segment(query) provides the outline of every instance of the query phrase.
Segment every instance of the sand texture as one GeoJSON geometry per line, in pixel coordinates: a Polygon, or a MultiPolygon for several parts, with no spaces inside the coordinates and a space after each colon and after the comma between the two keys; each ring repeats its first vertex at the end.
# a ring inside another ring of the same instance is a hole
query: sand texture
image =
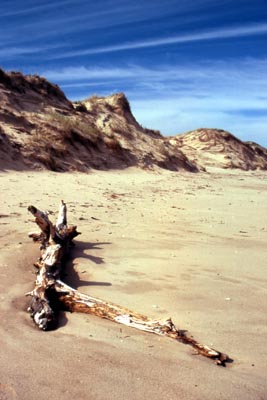
{"type": "Polygon", "coordinates": [[[132,400],[157,398],[187,400],[265,400],[267,395],[267,352],[266,348],[267,328],[267,206],[267,185],[265,172],[247,172],[177,173],[158,169],[152,172],[129,169],[122,171],[73,173],[1,171],[0,251],[0,310],[1,314],[0,337],[0,400],[37,400],[53,399],[132,400]],[[33,288],[35,277],[33,263],[39,255],[38,245],[31,242],[27,234],[37,229],[26,207],[31,204],[51,212],[50,218],[55,220],[59,202],[62,198],[67,202],[69,224],[77,224],[82,234],[77,240],[66,268],[65,282],[81,291],[110,301],[140,312],[154,318],[172,317],[176,326],[188,332],[201,342],[229,354],[235,361],[226,368],[216,366],[211,360],[193,354],[190,347],[166,338],[142,332],[89,315],[61,312],[58,329],[50,332],[39,331],[33,324],[27,311],[27,298],[23,295],[33,288]]]}

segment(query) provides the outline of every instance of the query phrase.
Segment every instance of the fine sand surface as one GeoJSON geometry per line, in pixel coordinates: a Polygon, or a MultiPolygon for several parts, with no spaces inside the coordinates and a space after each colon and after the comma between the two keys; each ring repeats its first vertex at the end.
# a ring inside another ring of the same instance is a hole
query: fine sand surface
{"type": "Polygon", "coordinates": [[[53,398],[59,400],[154,399],[263,400],[267,398],[267,206],[267,172],[217,172],[196,174],[162,171],[146,172],[138,170],[95,172],[89,174],[41,172],[15,172],[1,170],[0,175],[1,190],[0,279],[0,400],[42,400],[53,398]],[[33,263],[39,255],[38,245],[31,242],[27,234],[37,229],[26,207],[31,204],[40,209],[55,212],[49,217],[55,220],[59,202],[63,198],[68,206],[68,223],[77,225],[82,234],[78,237],[67,268],[66,282],[81,291],[116,303],[155,318],[172,317],[175,324],[201,342],[227,353],[235,360],[225,368],[216,366],[211,360],[193,354],[191,347],[166,338],[142,332],[89,315],[62,312],[59,325],[55,331],[43,332],[36,329],[27,311],[27,298],[23,295],[33,288],[35,277],[33,263]]]}

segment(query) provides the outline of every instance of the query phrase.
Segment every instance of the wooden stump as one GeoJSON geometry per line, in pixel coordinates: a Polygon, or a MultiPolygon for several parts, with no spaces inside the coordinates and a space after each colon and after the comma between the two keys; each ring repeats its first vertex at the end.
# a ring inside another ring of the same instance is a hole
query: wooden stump
{"type": "Polygon", "coordinates": [[[57,315],[58,310],[61,309],[96,315],[137,329],[152,333],[169,337],[183,343],[191,345],[196,352],[214,360],[216,364],[225,366],[225,363],[232,361],[227,355],[223,353],[201,344],[191,337],[187,336],[182,330],[177,329],[170,318],[162,321],[157,320],[153,320],[139,313],[127,309],[118,305],[111,303],[83,294],[67,285],[61,280],[64,269],[64,263],[70,249],[73,245],[73,240],[79,233],[76,226],[67,226],[67,208],[65,202],[61,201],[59,212],[56,224],[52,224],[47,214],[39,210],[33,206],[29,206],[28,210],[34,215],[36,224],[41,228],[41,232],[28,234],[32,239],[41,243],[40,249],[41,255],[38,261],[34,265],[38,270],[34,288],[31,292],[27,293],[31,298],[28,309],[34,322],[40,329],[45,330],[53,329],[56,325],[57,315]]]}

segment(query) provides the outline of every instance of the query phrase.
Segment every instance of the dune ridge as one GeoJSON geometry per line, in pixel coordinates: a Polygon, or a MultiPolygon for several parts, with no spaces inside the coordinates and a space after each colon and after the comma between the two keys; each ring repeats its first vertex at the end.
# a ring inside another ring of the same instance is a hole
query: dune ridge
{"type": "Polygon", "coordinates": [[[251,170],[267,170],[267,149],[253,142],[243,142],[232,134],[221,129],[203,128],[171,137],[164,136],[158,131],[142,127],[132,113],[129,101],[122,92],[105,97],[93,96],[82,101],[70,102],[58,86],[37,75],[24,75],[19,72],[7,73],[0,69],[0,168],[48,169],[55,171],[80,171],[85,172],[91,169],[104,170],[134,167],[149,169],[156,167],[173,171],[184,171],[196,172],[213,168],[251,170]]]}
{"type": "Polygon", "coordinates": [[[87,171],[93,168],[102,170],[113,169],[122,169],[133,166],[148,168],[155,166],[176,171],[180,170],[197,171],[197,166],[188,160],[183,153],[164,141],[163,137],[159,132],[144,128],[136,121],[131,112],[130,106],[124,94],[120,93],[104,98],[94,96],[82,102],[73,103],[69,101],[59,87],[38,76],[25,76],[17,72],[6,73],[1,70],[0,77],[0,121],[1,125],[0,136],[1,146],[0,151],[2,168],[7,164],[10,168],[20,162],[24,168],[47,169],[58,171],[87,171]]]}

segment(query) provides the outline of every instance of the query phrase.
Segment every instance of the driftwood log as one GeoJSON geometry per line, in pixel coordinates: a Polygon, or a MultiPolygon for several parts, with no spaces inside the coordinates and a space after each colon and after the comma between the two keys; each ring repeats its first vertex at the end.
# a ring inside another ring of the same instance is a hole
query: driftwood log
{"type": "Polygon", "coordinates": [[[61,201],[59,212],[56,224],[52,224],[47,214],[39,210],[33,206],[28,207],[41,231],[37,233],[33,232],[29,233],[29,237],[36,241],[40,242],[41,256],[34,265],[38,270],[34,289],[25,295],[31,296],[31,298],[28,309],[35,324],[42,330],[47,330],[55,328],[57,320],[57,313],[60,309],[86,313],[95,315],[144,331],[166,336],[192,346],[196,353],[205,356],[214,360],[216,364],[225,366],[225,363],[232,361],[227,355],[200,343],[191,337],[187,336],[182,330],[177,329],[170,318],[162,321],[158,320],[153,320],[143,315],[114,304],[83,294],[67,285],[62,281],[62,277],[64,270],[64,265],[69,249],[74,245],[73,240],[79,233],[76,226],[67,226],[67,210],[65,202],[61,201]]]}

